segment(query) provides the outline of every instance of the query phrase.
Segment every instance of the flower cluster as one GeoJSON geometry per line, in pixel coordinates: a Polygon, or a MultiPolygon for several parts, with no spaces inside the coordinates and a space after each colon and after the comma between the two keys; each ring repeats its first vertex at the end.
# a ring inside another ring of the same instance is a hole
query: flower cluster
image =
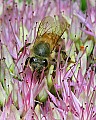
{"type": "Polygon", "coordinates": [[[32,0],[34,1],[26,0],[2,0],[0,4],[0,120],[56,120],[96,120],[96,0],[73,0],[72,1],[68,0],[32,0]],[[52,64],[49,69],[48,74],[45,74],[44,69],[39,77],[36,72],[32,71],[28,65],[25,70],[24,68],[25,62],[27,58],[30,54],[29,43],[33,45],[37,35],[38,31],[38,27],[40,22],[44,17],[48,16],[52,16],[56,15],[62,15],[66,20],[68,24],[68,30],[66,30],[62,36],[62,40],[64,41],[65,46],[65,50],[63,54],[67,56],[66,60],[61,64],[61,55],[60,51],[61,45],[58,52],[56,66],[52,64]],[[72,59],[68,62],[69,58],[72,59]]]}

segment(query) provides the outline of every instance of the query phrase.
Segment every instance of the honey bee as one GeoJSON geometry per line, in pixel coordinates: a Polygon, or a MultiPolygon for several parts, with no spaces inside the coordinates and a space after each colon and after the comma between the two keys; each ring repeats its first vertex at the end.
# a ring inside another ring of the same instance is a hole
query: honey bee
{"type": "Polygon", "coordinates": [[[68,27],[68,23],[67,22],[63,16],[55,16],[54,18],[50,16],[46,16],[48,17],[43,18],[39,25],[36,39],[34,43],[30,45],[30,57],[27,58],[25,62],[25,68],[28,64],[32,70],[37,70],[38,72],[42,71],[43,68],[47,69],[50,66],[51,62],[54,58],[52,58],[52,51],[54,51],[58,43],[58,42],[61,38],[61,37],[65,30],[66,31],[68,27]]]}

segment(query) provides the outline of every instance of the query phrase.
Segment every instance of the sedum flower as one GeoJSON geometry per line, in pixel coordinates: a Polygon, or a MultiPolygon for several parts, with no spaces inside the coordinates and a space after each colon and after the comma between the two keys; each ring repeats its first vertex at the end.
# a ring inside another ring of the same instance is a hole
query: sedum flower
{"type": "Polygon", "coordinates": [[[78,1],[72,0],[74,1],[66,0],[55,0],[53,1],[49,0],[43,1],[45,0],[34,0],[32,1],[28,0],[24,1],[20,0],[8,0],[4,1],[1,1],[0,6],[0,52],[1,50],[0,57],[0,89],[0,120],[34,120],[32,119],[39,120],[52,120],[56,119],[61,120],[96,120],[96,16],[95,14],[96,8],[94,4],[95,0],[92,1],[88,0],[84,2],[79,0],[78,1]],[[24,70],[25,61],[30,54],[29,44],[31,43],[33,45],[36,38],[40,21],[46,16],[62,15],[67,20],[68,26],[68,30],[66,30],[62,36],[63,42],[64,40],[66,56],[64,52],[62,56],[66,57],[66,59],[62,64],[61,61],[61,55],[60,51],[62,51],[61,46],[59,47],[59,51],[57,54],[57,60],[56,67],[54,64],[50,66],[49,71],[46,76],[43,69],[39,79],[37,73],[32,71],[29,66],[24,70]],[[83,5],[86,4],[86,7],[83,5]]]}

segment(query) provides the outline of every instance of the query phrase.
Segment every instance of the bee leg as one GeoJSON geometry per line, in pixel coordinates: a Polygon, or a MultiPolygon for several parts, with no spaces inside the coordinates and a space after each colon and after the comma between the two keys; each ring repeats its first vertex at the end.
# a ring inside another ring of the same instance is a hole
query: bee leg
{"type": "MultiPolygon", "coordinates": [[[[62,55],[63,60],[65,60],[65,62],[68,56],[66,54],[65,50],[62,50],[62,48],[60,52],[62,55]]],[[[70,58],[69,57],[69,59],[70,59],[70,58]]]]}
{"type": "Polygon", "coordinates": [[[25,70],[26,66],[27,68],[28,62],[30,59],[30,57],[28,57],[25,62],[24,69],[25,70]]]}
{"type": "Polygon", "coordinates": [[[56,70],[57,63],[56,59],[52,59],[53,64],[54,66],[54,70],[56,70]]]}
{"type": "Polygon", "coordinates": [[[67,60],[69,66],[70,63],[75,63],[75,61],[72,61],[70,57],[68,57],[66,53],[65,50],[61,49],[61,51],[60,51],[62,55],[62,60],[63,58],[64,62],[67,60]],[[68,60],[66,59],[68,58],[68,60]]]}
{"type": "MultiPolygon", "coordinates": [[[[60,49],[60,62],[61,64],[65,64],[65,62],[68,56],[67,55],[65,49],[65,45],[63,41],[62,40],[61,38],[55,48],[55,54],[56,52],[55,56],[57,59],[59,50],[60,49]],[[61,46],[61,50],[60,47],[60,45],[61,46]]],[[[69,57],[69,59],[70,59],[70,58],[69,57]]],[[[69,61],[69,60],[68,59],[68,61],[69,61]]]]}

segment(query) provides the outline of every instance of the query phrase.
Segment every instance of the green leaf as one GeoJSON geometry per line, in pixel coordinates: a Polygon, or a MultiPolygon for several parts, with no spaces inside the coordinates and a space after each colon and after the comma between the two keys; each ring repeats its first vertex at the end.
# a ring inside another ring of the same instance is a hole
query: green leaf
{"type": "Polygon", "coordinates": [[[80,5],[80,7],[83,13],[84,12],[85,13],[87,8],[87,4],[86,0],[81,0],[80,5]]]}
{"type": "Polygon", "coordinates": [[[5,90],[7,95],[9,95],[11,93],[12,89],[12,80],[11,82],[12,78],[10,74],[9,70],[4,60],[1,60],[0,63],[1,61],[0,70],[1,74],[0,75],[0,81],[4,90],[5,90]]]}
{"type": "Polygon", "coordinates": [[[32,0],[27,0],[25,1],[29,4],[32,3],[32,0]]]}
{"type": "Polygon", "coordinates": [[[23,0],[18,0],[20,4],[23,0]]]}
{"type": "Polygon", "coordinates": [[[48,89],[50,90],[53,85],[52,79],[52,75],[54,68],[54,66],[52,64],[49,69],[49,72],[47,78],[48,89]]]}
{"type": "Polygon", "coordinates": [[[40,92],[38,96],[38,100],[41,102],[45,102],[47,99],[48,95],[44,88],[40,91],[40,92]]]}
{"type": "Polygon", "coordinates": [[[79,38],[79,40],[75,42],[76,47],[78,50],[79,51],[80,51],[80,47],[84,45],[83,44],[81,40],[79,38]]]}
{"type": "Polygon", "coordinates": [[[5,101],[8,97],[5,90],[3,88],[1,82],[0,85],[0,106],[3,106],[5,103],[5,101]]]}
{"type": "Polygon", "coordinates": [[[6,62],[7,67],[9,70],[9,71],[13,73],[14,71],[14,69],[15,65],[14,65],[12,57],[9,52],[6,46],[4,45],[2,45],[2,54],[5,59],[5,64],[6,62]]]}
{"type": "Polygon", "coordinates": [[[84,47],[87,47],[86,50],[87,55],[88,57],[91,53],[93,49],[94,45],[93,46],[93,41],[91,40],[89,40],[85,42],[84,47]]]}

